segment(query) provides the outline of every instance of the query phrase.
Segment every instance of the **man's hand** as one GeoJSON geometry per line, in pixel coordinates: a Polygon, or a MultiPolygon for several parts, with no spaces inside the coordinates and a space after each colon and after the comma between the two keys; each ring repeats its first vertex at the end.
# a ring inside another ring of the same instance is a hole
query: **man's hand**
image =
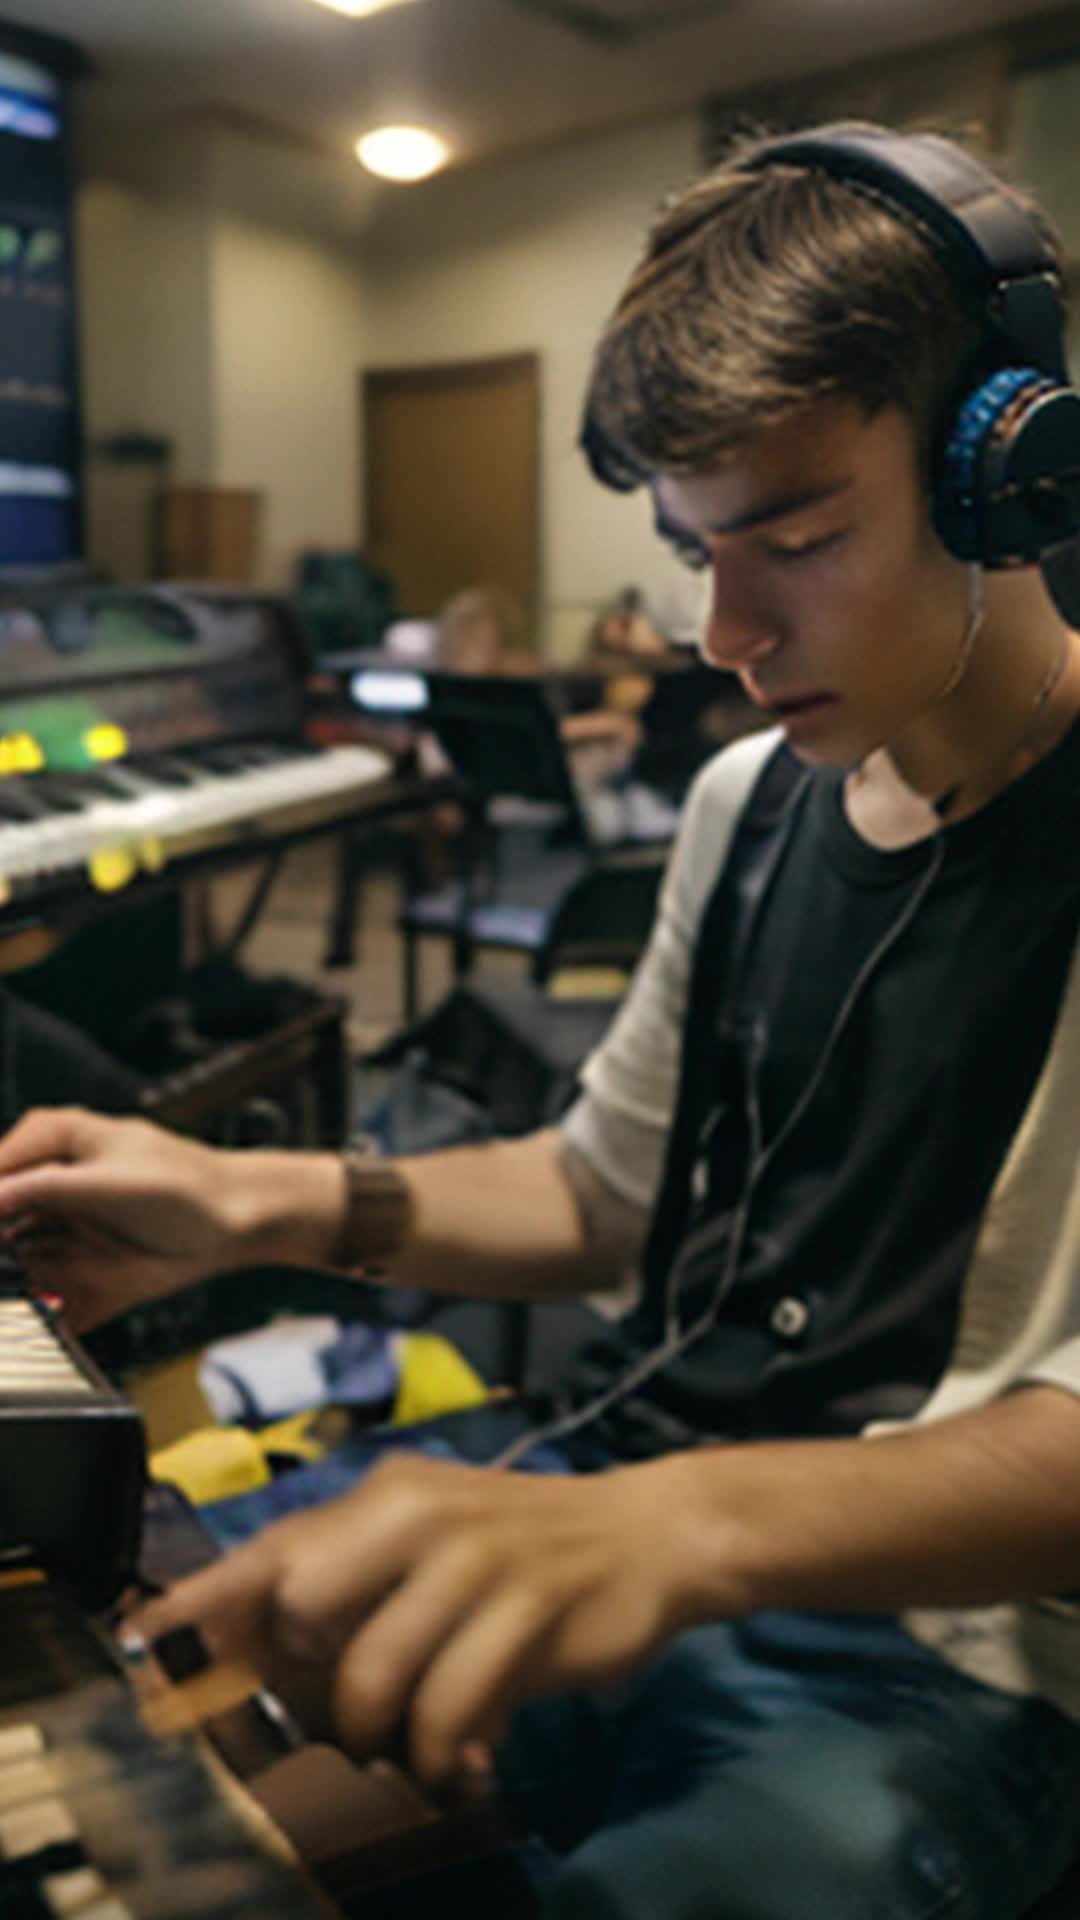
{"type": "Polygon", "coordinates": [[[245,1657],[302,1710],[321,1686],[340,1739],[354,1752],[371,1754],[405,1729],[413,1767],[428,1784],[442,1788],[469,1772],[498,1739],[513,1709],[534,1696],[615,1683],[696,1617],[698,1549],[686,1456],[583,1478],[518,1475],[400,1455],[381,1462],[356,1490],[324,1507],[282,1521],[149,1607],[139,1623],[150,1638],[183,1624],[197,1624],[216,1658],[245,1657]]]}
{"type": "Polygon", "coordinates": [[[79,1109],[42,1109],[27,1114],[0,1142],[0,1223],[24,1243],[33,1280],[64,1295],[75,1329],[86,1330],[135,1303],[170,1293],[215,1270],[263,1259],[320,1261],[340,1230],[343,1176],[333,1156],[221,1151],[175,1135],[140,1119],[106,1119],[79,1109]]]}

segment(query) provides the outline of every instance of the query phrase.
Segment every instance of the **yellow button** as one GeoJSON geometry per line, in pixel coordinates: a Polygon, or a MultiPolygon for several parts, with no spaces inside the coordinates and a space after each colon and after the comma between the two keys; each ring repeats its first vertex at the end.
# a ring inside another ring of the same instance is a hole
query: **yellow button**
{"type": "Polygon", "coordinates": [[[26,772],[38,770],[45,765],[45,755],[39,743],[31,734],[23,732],[15,735],[11,740],[11,763],[14,770],[21,772],[26,772]]]}
{"type": "Polygon", "coordinates": [[[164,843],[158,838],[149,838],[139,842],[139,853],[144,870],[155,873],[160,872],[166,864],[166,853],[164,843]]]}
{"type": "Polygon", "coordinates": [[[136,859],[129,848],[111,848],[101,850],[90,859],[88,870],[92,884],[101,892],[111,892],[119,890],[131,882],[137,871],[136,859]]]}
{"type": "Polygon", "coordinates": [[[101,723],[88,729],[83,736],[83,744],[90,757],[96,761],[115,759],[121,757],[127,752],[128,738],[123,728],[111,723],[101,723]]]}

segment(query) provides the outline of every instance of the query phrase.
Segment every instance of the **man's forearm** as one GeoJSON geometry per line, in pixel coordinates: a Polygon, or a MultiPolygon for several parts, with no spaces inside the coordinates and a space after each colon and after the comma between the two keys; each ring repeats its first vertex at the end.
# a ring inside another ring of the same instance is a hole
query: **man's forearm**
{"type": "Polygon", "coordinates": [[[395,1284],[482,1297],[531,1299],[576,1294],[615,1283],[645,1218],[628,1207],[619,1219],[619,1203],[588,1205],[586,1169],[575,1182],[569,1175],[561,1136],[552,1130],[511,1141],[496,1141],[398,1160],[358,1160],[346,1168],[339,1155],[319,1154],[246,1156],[246,1194],[238,1215],[238,1247],[245,1259],[301,1258],[316,1264],[353,1268],[395,1284]]]}
{"type": "MultiPolygon", "coordinates": [[[[606,1275],[596,1276],[606,1252],[589,1237],[560,1163],[557,1133],[542,1133],[511,1141],[494,1141],[374,1165],[396,1173],[406,1192],[399,1243],[376,1263],[393,1283],[481,1297],[530,1299],[573,1294],[604,1283],[606,1275]]],[[[366,1212],[361,1181],[356,1188],[343,1254],[365,1261],[366,1212]]]]}
{"type": "Polygon", "coordinates": [[[693,1517],[694,1546],[686,1539],[687,1618],[706,1620],[775,1608],[880,1612],[920,1606],[978,1605],[1080,1589],[1080,1402],[1057,1388],[1035,1386],[969,1415],[870,1439],[757,1444],[678,1455],[658,1467],[671,1470],[693,1517]]]}

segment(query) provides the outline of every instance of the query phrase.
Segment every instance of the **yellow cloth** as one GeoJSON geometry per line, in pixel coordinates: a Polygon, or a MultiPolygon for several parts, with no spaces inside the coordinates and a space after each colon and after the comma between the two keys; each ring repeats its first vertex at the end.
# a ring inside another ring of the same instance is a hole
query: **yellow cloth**
{"type": "Polygon", "coordinates": [[[399,1351],[400,1372],[398,1389],[391,1418],[393,1425],[406,1425],[479,1404],[489,1398],[489,1389],[471,1366],[447,1339],[432,1333],[413,1332],[402,1336],[399,1351]]]}
{"type": "Polygon", "coordinates": [[[288,1455],[298,1463],[307,1463],[324,1457],[331,1443],[326,1434],[320,1430],[320,1418],[327,1410],[318,1408],[315,1412],[305,1410],[258,1429],[257,1439],[264,1455],[288,1455]]]}
{"type": "Polygon", "coordinates": [[[327,1451],[327,1441],[318,1431],[313,1413],[305,1411],[256,1430],[235,1426],[201,1427],[177,1442],[150,1454],[151,1478],[175,1484],[195,1506],[253,1491],[268,1484],[272,1478],[271,1456],[286,1456],[301,1464],[321,1458],[327,1451]]]}
{"type": "Polygon", "coordinates": [[[149,1462],[151,1478],[176,1485],[194,1505],[200,1505],[252,1491],[269,1483],[273,1475],[263,1455],[261,1436],[243,1427],[205,1427],[197,1429],[180,1440],[151,1454],[149,1462]]]}
{"type": "MultiPolygon", "coordinates": [[[[323,1457],[335,1440],[327,1438],[325,1409],[304,1411],[256,1430],[238,1426],[202,1426],[175,1442],[150,1453],[150,1477],[176,1485],[195,1506],[245,1494],[269,1484],[273,1476],[270,1460],[285,1455],[302,1464],[323,1457]]],[[[490,1394],[482,1379],[449,1341],[433,1333],[407,1333],[398,1338],[399,1382],[390,1423],[404,1426],[482,1403],[490,1394]]]]}

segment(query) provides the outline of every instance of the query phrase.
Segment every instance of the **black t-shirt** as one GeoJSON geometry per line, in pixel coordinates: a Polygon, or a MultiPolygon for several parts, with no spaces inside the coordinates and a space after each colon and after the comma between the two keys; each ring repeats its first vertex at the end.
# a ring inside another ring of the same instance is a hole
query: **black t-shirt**
{"type": "Polygon", "coordinates": [[[736,850],[718,885],[729,892],[726,919],[715,896],[701,924],[725,927],[723,949],[705,957],[706,992],[692,1005],[687,1050],[707,1062],[708,1093],[695,1125],[691,1194],[674,1260],[648,1271],[642,1306],[582,1354],[570,1395],[580,1406],[671,1330],[673,1290],[680,1329],[708,1317],[710,1325],[604,1417],[602,1430],[622,1452],[647,1451],[703,1436],[838,1433],[913,1413],[946,1369],[954,1338],[964,1275],[990,1190],[1030,1097],[1049,1045],[1080,920],[1080,721],[1057,748],[977,814],[912,847],[886,852],[867,846],[846,821],[840,773],[812,772],[778,821],[736,850]],[[766,1162],[747,1197],[747,1166],[763,1146],[766,1162]],[[744,1214],[737,1260],[731,1257],[733,1221],[744,1214]]]}

